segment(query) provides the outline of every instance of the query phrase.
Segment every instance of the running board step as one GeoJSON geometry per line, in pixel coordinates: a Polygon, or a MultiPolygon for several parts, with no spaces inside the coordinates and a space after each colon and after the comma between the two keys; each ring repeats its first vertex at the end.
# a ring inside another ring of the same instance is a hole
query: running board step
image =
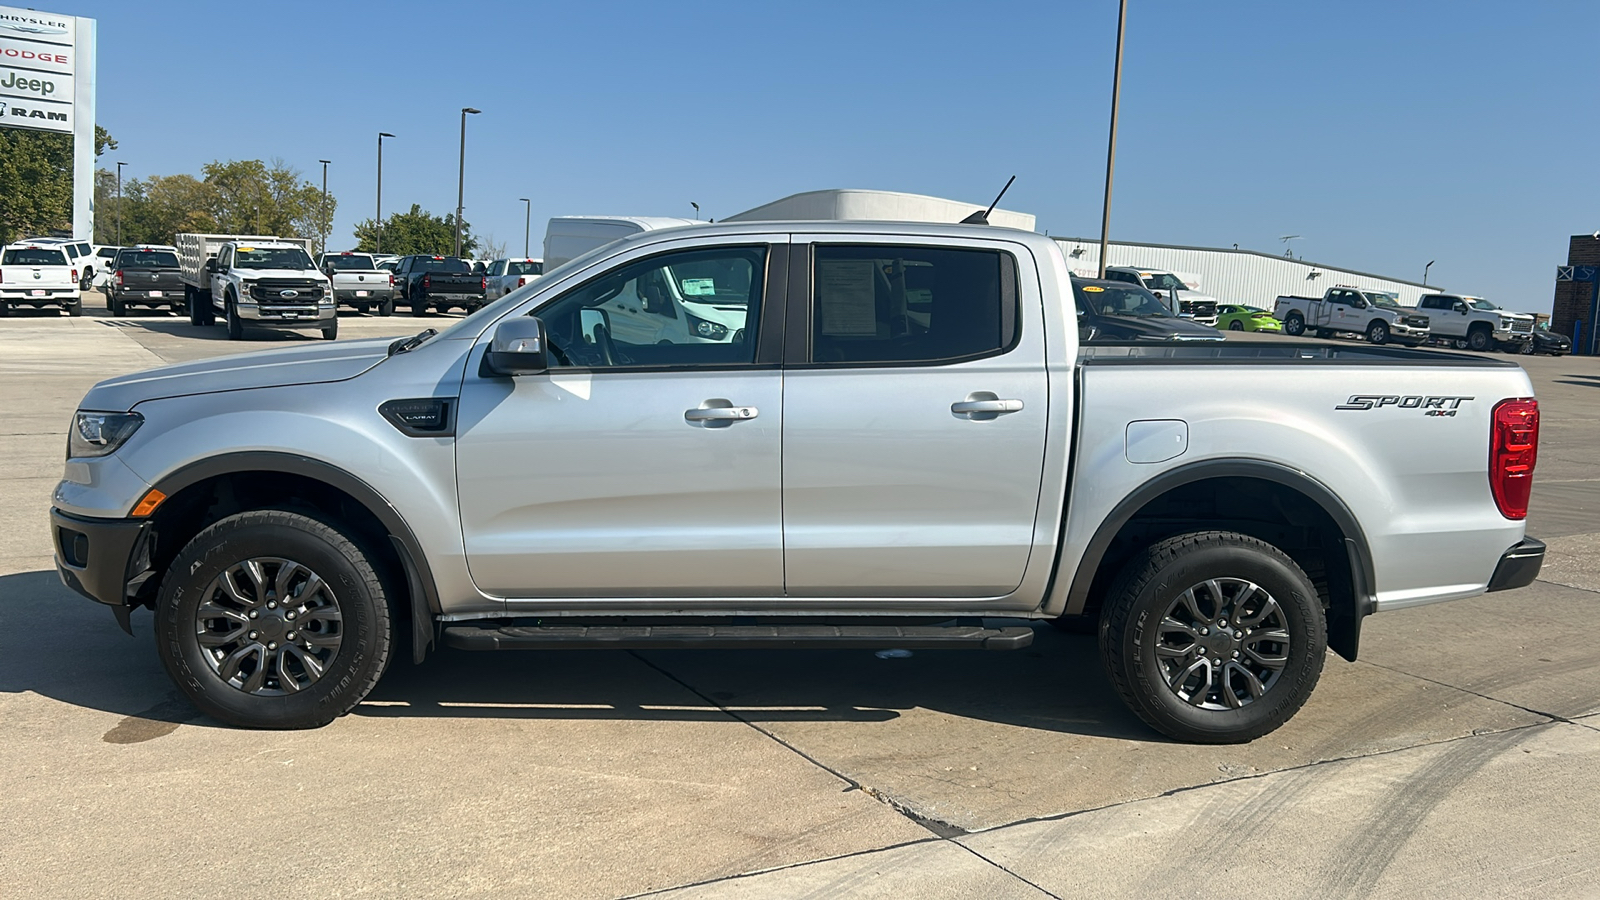
{"type": "Polygon", "coordinates": [[[1035,633],[1027,626],[987,628],[981,626],[801,625],[723,625],[585,626],[490,626],[452,625],[443,630],[443,644],[463,650],[568,649],[747,649],[751,648],[810,649],[858,648],[865,649],[969,649],[1014,650],[1031,645],[1035,633]]]}

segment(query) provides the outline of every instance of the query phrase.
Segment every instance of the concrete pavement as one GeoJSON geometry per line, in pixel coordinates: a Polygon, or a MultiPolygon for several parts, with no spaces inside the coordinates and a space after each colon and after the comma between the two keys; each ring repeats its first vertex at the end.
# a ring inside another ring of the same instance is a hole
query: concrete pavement
{"type": "MultiPolygon", "coordinates": [[[[1367,620],[1360,663],[1330,659],[1317,693],[1290,725],[1245,747],[1190,747],[1158,739],[1120,706],[1100,672],[1091,640],[1042,629],[1034,646],[1019,653],[926,653],[891,661],[864,652],[440,653],[421,667],[397,665],[356,713],[316,732],[266,733],[231,730],[199,716],[175,693],[154,656],[148,612],[136,613],[134,639],[120,633],[109,614],[61,587],[52,570],[45,515],[73,406],[94,380],[162,363],[259,348],[168,317],[109,320],[93,308],[82,319],[18,316],[0,328],[0,699],[0,895],[93,896],[614,896],[1147,896],[1595,896],[1600,860],[1600,618],[1599,512],[1600,361],[1527,359],[1545,414],[1530,534],[1553,537],[1544,579],[1526,590],[1381,615],[1367,620]]],[[[440,319],[346,317],[343,337],[409,334],[440,319]]]]}

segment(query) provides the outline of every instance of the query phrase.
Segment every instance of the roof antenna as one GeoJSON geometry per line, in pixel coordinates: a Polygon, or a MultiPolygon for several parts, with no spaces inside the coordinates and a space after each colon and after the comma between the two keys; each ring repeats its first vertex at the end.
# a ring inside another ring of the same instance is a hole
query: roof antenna
{"type": "Polygon", "coordinates": [[[959,222],[961,224],[989,225],[988,215],[993,211],[1016,178],[1014,174],[1007,182],[995,199],[986,210],[976,211],[959,222]]]}

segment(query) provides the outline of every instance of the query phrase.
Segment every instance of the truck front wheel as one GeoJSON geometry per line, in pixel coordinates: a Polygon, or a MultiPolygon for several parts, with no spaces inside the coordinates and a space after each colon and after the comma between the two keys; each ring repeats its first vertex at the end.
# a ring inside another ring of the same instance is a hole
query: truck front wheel
{"type": "Polygon", "coordinates": [[[1291,336],[1299,336],[1303,334],[1305,330],[1305,320],[1299,312],[1290,312],[1284,322],[1284,331],[1291,336]]]}
{"type": "Polygon", "coordinates": [[[1232,532],[1210,531],[1181,535],[1154,544],[1129,562],[1109,592],[1098,632],[1102,659],[1113,685],[1127,706],[1154,729],[1177,740],[1199,743],[1241,743],[1278,729],[1305,703],[1319,679],[1326,648],[1326,624],[1316,589],[1296,563],[1278,549],[1258,539],[1232,532]]]}
{"type": "Polygon", "coordinates": [[[242,321],[238,315],[235,302],[231,296],[225,301],[225,314],[228,340],[243,340],[243,328],[242,321]]]}
{"type": "Polygon", "coordinates": [[[1479,326],[1469,332],[1467,339],[1468,348],[1476,352],[1486,352],[1492,344],[1492,335],[1488,328],[1479,326]]]}
{"type": "Polygon", "coordinates": [[[317,519],[288,511],[262,510],[235,514],[216,522],[191,540],[169,567],[161,587],[156,616],[158,652],[169,675],[201,711],[229,724],[255,728],[286,729],[319,727],[348,712],[368,694],[386,668],[391,646],[391,623],[384,586],[367,554],[337,529],[317,519]]]}
{"type": "Polygon", "coordinates": [[[1370,343],[1376,345],[1382,345],[1388,342],[1389,338],[1389,328],[1386,322],[1379,320],[1375,320],[1369,326],[1366,333],[1367,338],[1370,343]]]}

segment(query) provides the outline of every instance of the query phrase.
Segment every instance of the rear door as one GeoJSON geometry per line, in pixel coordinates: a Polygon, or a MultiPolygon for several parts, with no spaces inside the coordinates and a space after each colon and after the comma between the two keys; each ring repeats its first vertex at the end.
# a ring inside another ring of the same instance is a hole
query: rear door
{"type": "Polygon", "coordinates": [[[1022,582],[1030,555],[1040,494],[1048,398],[1041,305],[1035,280],[1018,274],[1034,270],[1025,248],[1005,242],[888,240],[851,241],[836,235],[794,239],[800,278],[791,288],[784,389],[783,500],[786,593],[791,597],[991,597],[1009,594],[1022,582]]]}

